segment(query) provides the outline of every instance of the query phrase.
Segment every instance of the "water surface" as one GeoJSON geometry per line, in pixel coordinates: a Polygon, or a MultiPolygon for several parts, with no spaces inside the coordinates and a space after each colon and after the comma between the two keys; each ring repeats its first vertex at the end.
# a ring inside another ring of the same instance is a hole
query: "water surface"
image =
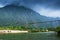
{"type": "Polygon", "coordinates": [[[48,33],[44,32],[46,33],[40,32],[42,33],[30,33],[18,34],[0,34],[0,40],[60,40],[60,38],[55,35],[57,34],[53,33],[48,33]]]}

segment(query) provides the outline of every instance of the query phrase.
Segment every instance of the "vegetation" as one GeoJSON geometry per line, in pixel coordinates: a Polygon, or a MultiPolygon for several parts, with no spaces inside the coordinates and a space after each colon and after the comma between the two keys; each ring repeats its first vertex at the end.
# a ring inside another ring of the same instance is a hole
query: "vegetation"
{"type": "Polygon", "coordinates": [[[56,28],[52,28],[54,27],[50,28],[52,27],[48,28],[49,31],[56,31],[56,28]]]}
{"type": "Polygon", "coordinates": [[[1,25],[0,30],[26,30],[26,27],[22,26],[2,26],[1,25]]]}
{"type": "Polygon", "coordinates": [[[0,26],[0,30],[28,30],[30,32],[41,32],[52,31],[58,31],[56,32],[60,31],[60,26],[59,26],[56,28],[34,28],[36,27],[32,28],[34,27],[22,26],[0,26]]]}
{"type": "Polygon", "coordinates": [[[60,27],[59,25],[56,29],[57,32],[60,31],[60,27]]]}
{"type": "Polygon", "coordinates": [[[60,37],[60,27],[59,25],[56,29],[57,35],[58,36],[60,37]]]}
{"type": "Polygon", "coordinates": [[[38,32],[38,29],[30,27],[24,26],[0,26],[0,30],[28,30],[30,32],[38,32]]]}

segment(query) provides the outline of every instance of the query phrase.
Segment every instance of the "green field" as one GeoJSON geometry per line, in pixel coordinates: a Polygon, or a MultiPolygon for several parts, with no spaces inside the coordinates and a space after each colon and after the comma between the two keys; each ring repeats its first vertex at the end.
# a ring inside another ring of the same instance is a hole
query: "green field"
{"type": "Polygon", "coordinates": [[[45,33],[41,32],[43,33],[32,33],[20,34],[0,34],[0,40],[60,40],[60,38],[56,37],[56,34],[54,33],[45,33]]]}

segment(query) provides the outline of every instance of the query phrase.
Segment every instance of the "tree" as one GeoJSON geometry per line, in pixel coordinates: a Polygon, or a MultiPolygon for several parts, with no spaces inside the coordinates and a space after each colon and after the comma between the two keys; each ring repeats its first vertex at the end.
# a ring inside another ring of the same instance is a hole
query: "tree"
{"type": "Polygon", "coordinates": [[[59,25],[56,29],[57,32],[60,31],[60,27],[59,25]]]}
{"type": "Polygon", "coordinates": [[[56,29],[57,35],[58,36],[60,36],[60,27],[59,25],[56,29]]]}
{"type": "Polygon", "coordinates": [[[50,31],[56,31],[56,28],[50,27],[52,28],[46,28],[50,31]]]}

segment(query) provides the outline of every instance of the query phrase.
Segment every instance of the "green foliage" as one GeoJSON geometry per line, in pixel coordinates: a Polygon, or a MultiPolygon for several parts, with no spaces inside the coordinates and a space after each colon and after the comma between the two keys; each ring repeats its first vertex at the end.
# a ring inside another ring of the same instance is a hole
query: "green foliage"
{"type": "Polygon", "coordinates": [[[60,27],[59,25],[56,29],[57,32],[60,31],[60,27]]]}
{"type": "Polygon", "coordinates": [[[0,26],[0,30],[28,30],[30,32],[39,32],[41,29],[42,31],[42,29],[29,27],[27,26],[0,26]]]}
{"type": "Polygon", "coordinates": [[[46,28],[50,31],[56,31],[56,28],[50,27],[52,28],[46,28]]]}
{"type": "Polygon", "coordinates": [[[30,30],[30,32],[39,32],[39,30],[35,30],[37,29],[33,30],[30,30]]]}
{"type": "Polygon", "coordinates": [[[28,30],[30,32],[46,32],[46,30],[53,31],[60,31],[60,27],[54,28],[38,28],[25,26],[0,26],[0,30],[28,30]]]}
{"type": "Polygon", "coordinates": [[[24,26],[0,26],[0,30],[28,30],[33,29],[25,26],[24,26]]]}

